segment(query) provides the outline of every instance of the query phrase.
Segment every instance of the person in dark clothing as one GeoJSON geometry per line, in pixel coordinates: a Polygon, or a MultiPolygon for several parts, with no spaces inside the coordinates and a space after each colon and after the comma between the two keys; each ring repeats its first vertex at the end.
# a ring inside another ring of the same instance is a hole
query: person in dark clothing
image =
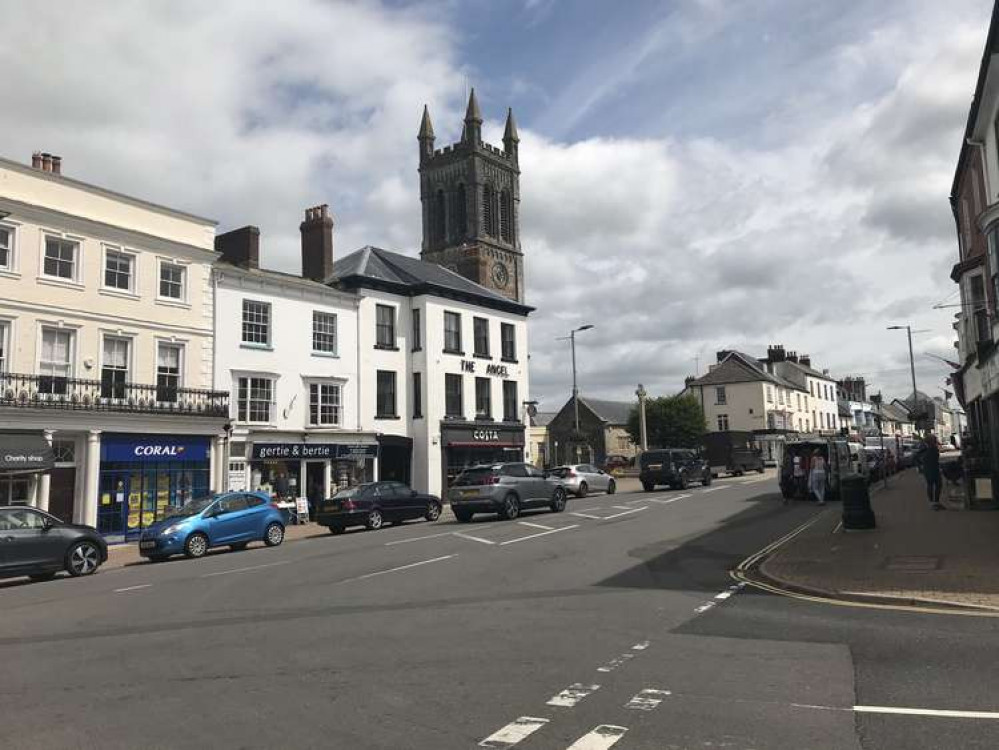
{"type": "Polygon", "coordinates": [[[322,486],[317,482],[313,482],[309,487],[307,497],[309,508],[310,521],[315,521],[319,506],[323,498],[322,486]]]}
{"type": "Polygon", "coordinates": [[[939,458],[939,446],[936,436],[931,433],[926,436],[924,447],[920,455],[920,468],[926,483],[928,498],[932,508],[936,510],[943,509],[940,500],[942,488],[939,458]]]}

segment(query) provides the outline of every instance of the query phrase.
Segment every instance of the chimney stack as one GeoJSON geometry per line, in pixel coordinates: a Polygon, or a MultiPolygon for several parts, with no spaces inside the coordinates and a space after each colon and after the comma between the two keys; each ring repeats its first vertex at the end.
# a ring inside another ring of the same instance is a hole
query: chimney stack
{"type": "Polygon", "coordinates": [[[767,361],[772,364],[785,361],[787,358],[783,345],[771,345],[768,349],[767,361]]]}
{"type": "Polygon", "coordinates": [[[305,220],[300,224],[302,265],[302,277],[323,283],[332,277],[334,256],[333,247],[333,231],[334,221],[327,204],[305,209],[305,220]]]}
{"type": "Polygon", "coordinates": [[[31,164],[32,168],[37,169],[42,169],[42,157],[41,152],[37,151],[32,154],[32,160],[31,164]]]}
{"type": "Polygon", "coordinates": [[[61,174],[61,162],[62,160],[60,156],[53,155],[51,161],[51,169],[52,173],[57,175],[61,174]]]}
{"type": "Polygon", "coordinates": [[[254,226],[247,226],[215,236],[215,250],[222,254],[221,260],[242,268],[253,269],[259,268],[259,241],[260,229],[254,226]]]}
{"type": "Polygon", "coordinates": [[[54,174],[61,174],[61,157],[45,152],[35,151],[32,155],[31,166],[35,169],[54,174]]]}
{"type": "Polygon", "coordinates": [[[800,364],[806,367],[811,367],[811,362],[810,355],[804,354],[800,356],[799,361],[800,364]]]}

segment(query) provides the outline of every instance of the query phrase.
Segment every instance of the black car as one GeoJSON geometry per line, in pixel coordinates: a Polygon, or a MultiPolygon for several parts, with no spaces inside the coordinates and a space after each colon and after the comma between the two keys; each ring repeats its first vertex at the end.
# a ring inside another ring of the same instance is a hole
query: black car
{"type": "Polygon", "coordinates": [[[639,478],[645,491],[653,491],[657,485],[666,485],[678,489],[686,489],[690,483],[699,482],[705,486],[710,485],[712,477],[710,468],[707,462],[697,455],[696,451],[685,449],[660,449],[645,451],[639,458],[639,478]]]}
{"type": "Polygon", "coordinates": [[[89,526],[65,523],[50,515],[34,508],[19,506],[0,506],[0,578],[28,576],[33,580],[49,580],[63,569],[72,576],[92,575],[108,557],[107,544],[97,530],[89,526]]]}
{"type": "Polygon", "coordinates": [[[331,533],[338,534],[352,526],[364,526],[371,530],[380,529],[385,522],[398,523],[408,519],[421,518],[435,522],[440,516],[442,505],[440,498],[432,495],[419,493],[403,483],[394,481],[378,481],[339,491],[331,498],[321,500],[317,516],[317,523],[328,527],[331,533]]]}

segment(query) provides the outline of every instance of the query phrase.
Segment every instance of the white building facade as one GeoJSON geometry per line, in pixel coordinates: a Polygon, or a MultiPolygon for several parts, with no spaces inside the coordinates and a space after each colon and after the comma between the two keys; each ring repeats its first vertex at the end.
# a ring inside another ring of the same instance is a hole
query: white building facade
{"type": "Polygon", "coordinates": [[[173,506],[221,486],[222,437],[228,409],[227,394],[214,391],[212,266],[214,222],[64,177],[58,157],[36,154],[31,166],[0,159],[0,440],[27,445],[41,461],[31,472],[0,465],[0,503],[31,503],[67,520],[93,525],[110,537],[133,537],[173,506]]]}

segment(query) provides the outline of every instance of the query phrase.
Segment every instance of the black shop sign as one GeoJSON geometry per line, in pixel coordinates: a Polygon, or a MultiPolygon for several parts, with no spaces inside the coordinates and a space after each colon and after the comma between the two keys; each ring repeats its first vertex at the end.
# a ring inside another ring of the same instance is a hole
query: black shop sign
{"type": "Polygon", "coordinates": [[[378,446],[374,444],[296,443],[253,443],[251,456],[252,460],[310,460],[370,458],[376,457],[378,453],[378,446]]]}

